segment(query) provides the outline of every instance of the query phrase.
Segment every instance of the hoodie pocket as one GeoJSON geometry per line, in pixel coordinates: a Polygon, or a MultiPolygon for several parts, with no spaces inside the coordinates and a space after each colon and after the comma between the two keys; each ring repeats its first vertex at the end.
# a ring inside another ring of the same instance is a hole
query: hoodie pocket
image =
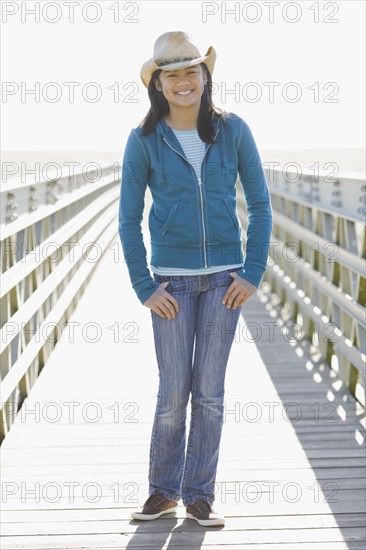
{"type": "Polygon", "coordinates": [[[161,243],[175,247],[194,248],[201,246],[200,218],[199,216],[200,212],[195,201],[189,202],[182,202],[171,205],[167,218],[160,228],[159,234],[164,243],[161,243]]]}
{"type": "Polygon", "coordinates": [[[178,204],[173,204],[170,209],[167,220],[166,220],[164,224],[161,228],[160,230],[163,236],[165,236],[165,235],[169,229],[173,221],[176,214],[178,208],[178,204]]]}
{"type": "Polygon", "coordinates": [[[239,222],[236,213],[230,205],[229,199],[226,198],[222,200],[225,204],[230,214],[236,228],[237,229],[239,229],[239,222]]]}
{"type": "Polygon", "coordinates": [[[238,242],[241,238],[241,228],[236,214],[235,201],[231,201],[227,198],[213,198],[208,201],[207,206],[207,218],[208,233],[207,238],[209,244],[229,243],[238,242]]]}

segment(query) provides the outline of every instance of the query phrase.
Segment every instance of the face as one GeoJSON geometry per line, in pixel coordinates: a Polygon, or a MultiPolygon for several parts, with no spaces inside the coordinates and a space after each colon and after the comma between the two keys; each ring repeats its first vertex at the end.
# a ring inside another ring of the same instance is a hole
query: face
{"type": "Polygon", "coordinates": [[[169,104],[179,107],[191,107],[200,102],[204,89],[204,85],[207,81],[203,67],[200,64],[195,66],[173,71],[161,71],[158,78],[155,82],[156,88],[163,93],[169,104]]]}

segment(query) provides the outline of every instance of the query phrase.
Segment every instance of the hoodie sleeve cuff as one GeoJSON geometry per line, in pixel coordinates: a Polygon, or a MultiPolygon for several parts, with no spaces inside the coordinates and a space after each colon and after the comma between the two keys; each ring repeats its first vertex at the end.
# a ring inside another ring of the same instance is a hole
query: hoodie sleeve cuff
{"type": "Polygon", "coordinates": [[[151,283],[147,285],[145,281],[143,284],[134,285],[134,289],[137,295],[137,296],[141,303],[143,305],[149,298],[157,289],[160,285],[160,283],[151,279],[151,283]]]}
{"type": "Polygon", "coordinates": [[[263,269],[258,269],[258,267],[254,267],[246,266],[248,267],[243,267],[241,270],[237,271],[238,275],[240,276],[254,285],[255,285],[258,289],[262,281],[265,271],[261,270],[263,269]]]}

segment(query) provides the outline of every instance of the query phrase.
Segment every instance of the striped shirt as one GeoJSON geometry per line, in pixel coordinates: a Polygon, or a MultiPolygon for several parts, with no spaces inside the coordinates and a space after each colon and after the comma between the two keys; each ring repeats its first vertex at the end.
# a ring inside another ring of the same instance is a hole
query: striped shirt
{"type": "Polygon", "coordinates": [[[203,158],[205,154],[206,148],[206,144],[200,138],[198,133],[197,128],[189,130],[178,130],[172,129],[175,134],[182,147],[187,159],[193,167],[196,173],[197,177],[200,182],[201,178],[201,167],[203,158]]]}
{"type": "MultiPolygon", "coordinates": [[[[200,139],[197,128],[189,130],[173,130],[188,160],[193,167],[200,183],[201,181],[201,168],[206,149],[206,144],[200,139]]],[[[152,272],[162,275],[201,275],[214,273],[237,267],[243,267],[243,263],[237,264],[215,266],[195,269],[175,268],[150,265],[152,272]]]]}

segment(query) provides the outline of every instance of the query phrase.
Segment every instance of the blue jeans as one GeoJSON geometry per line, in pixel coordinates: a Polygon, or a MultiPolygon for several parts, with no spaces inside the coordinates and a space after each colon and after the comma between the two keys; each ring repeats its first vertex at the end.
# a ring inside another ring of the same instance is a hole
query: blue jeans
{"type": "Polygon", "coordinates": [[[162,318],[151,309],[152,322],[159,375],[159,384],[156,408],[150,443],[149,494],[162,493],[166,498],[178,501],[181,497],[185,507],[200,497],[212,504],[215,498],[215,483],[223,421],[224,403],[224,384],[227,364],[242,306],[230,310],[222,301],[227,289],[234,280],[229,273],[235,269],[206,275],[172,276],[153,274],[154,281],[170,283],[165,288],[179,303],[179,310],[173,319],[162,318]],[[191,415],[190,430],[186,450],[186,410],[191,392],[191,415]]]}

